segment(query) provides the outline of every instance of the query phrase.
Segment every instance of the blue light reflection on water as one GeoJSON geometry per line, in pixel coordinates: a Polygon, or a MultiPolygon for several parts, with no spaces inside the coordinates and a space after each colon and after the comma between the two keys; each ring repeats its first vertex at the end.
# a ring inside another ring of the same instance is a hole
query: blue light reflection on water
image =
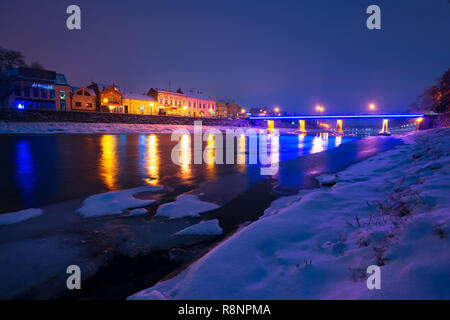
{"type": "Polygon", "coordinates": [[[16,147],[16,157],[15,161],[16,169],[16,178],[19,186],[23,194],[25,199],[29,198],[29,197],[33,191],[36,178],[32,155],[30,142],[26,139],[22,139],[17,142],[16,147]]]}

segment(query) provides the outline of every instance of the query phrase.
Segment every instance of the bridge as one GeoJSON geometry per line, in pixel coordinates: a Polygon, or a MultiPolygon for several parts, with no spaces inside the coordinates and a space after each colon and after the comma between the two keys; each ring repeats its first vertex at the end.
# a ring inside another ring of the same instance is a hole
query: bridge
{"type": "Polygon", "coordinates": [[[274,121],[277,120],[299,120],[299,131],[306,134],[306,129],[305,120],[321,120],[321,119],[325,120],[336,119],[336,132],[343,135],[343,119],[371,119],[378,118],[382,119],[382,128],[379,134],[385,135],[389,135],[388,125],[389,119],[400,118],[415,118],[418,125],[422,122],[425,115],[423,114],[363,114],[359,115],[307,115],[285,116],[259,116],[249,117],[250,120],[263,120],[268,122],[268,130],[270,131],[274,130],[275,126],[274,121]]]}

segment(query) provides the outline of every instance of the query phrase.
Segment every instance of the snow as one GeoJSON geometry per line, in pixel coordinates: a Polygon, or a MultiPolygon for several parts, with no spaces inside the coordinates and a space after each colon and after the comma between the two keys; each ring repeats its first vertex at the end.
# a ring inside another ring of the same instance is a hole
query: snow
{"type": "MultiPolygon", "coordinates": [[[[181,125],[159,124],[135,124],[113,123],[78,123],[56,122],[0,122],[0,133],[9,134],[50,134],[73,133],[87,134],[90,133],[119,133],[117,134],[128,133],[144,134],[151,133],[171,133],[175,130],[183,129],[193,132],[193,125],[181,125]]],[[[203,126],[203,130],[214,129],[220,129],[234,128],[217,126],[213,127],[207,126],[203,126]]]]}
{"type": "Polygon", "coordinates": [[[176,233],[175,235],[218,235],[222,234],[222,229],[219,225],[219,221],[216,219],[212,219],[214,220],[203,221],[199,223],[186,228],[176,233]]]}
{"type": "MultiPolygon", "coordinates": [[[[69,133],[86,134],[94,133],[113,134],[132,134],[171,133],[176,130],[186,130],[193,133],[194,125],[151,124],[136,124],[114,123],[77,123],[73,122],[69,123],[65,122],[4,122],[0,121],[0,134],[65,134],[69,133]]],[[[227,129],[241,129],[245,130],[251,127],[219,126],[208,126],[202,125],[203,131],[215,129],[223,131],[227,129]]],[[[293,128],[278,128],[279,132],[291,132],[293,128]]]]}
{"type": "Polygon", "coordinates": [[[296,196],[275,201],[262,218],[241,229],[173,278],[158,283],[152,287],[133,295],[128,299],[153,299],[157,298],[178,299],[450,299],[450,152],[450,129],[439,129],[407,135],[414,143],[402,145],[356,164],[337,174],[320,176],[319,180],[327,185],[316,190],[303,191],[296,196]],[[381,290],[369,290],[366,285],[367,275],[366,270],[369,265],[378,265],[381,269],[381,290]]]}
{"type": "Polygon", "coordinates": [[[145,186],[136,188],[105,193],[91,196],[84,200],[82,207],[76,211],[86,218],[121,214],[127,209],[141,207],[149,205],[155,202],[155,200],[142,200],[134,197],[135,194],[143,192],[155,192],[160,191],[164,188],[160,186],[145,186]]]}
{"type": "Polygon", "coordinates": [[[219,208],[219,206],[215,204],[199,200],[196,195],[181,195],[176,198],[176,201],[164,204],[160,206],[157,211],[156,216],[164,217],[168,217],[170,219],[174,219],[186,217],[198,217],[202,213],[213,210],[219,208]]]}
{"type": "Polygon", "coordinates": [[[31,209],[27,209],[15,212],[3,214],[0,215],[0,225],[6,225],[18,223],[29,219],[38,216],[42,214],[42,210],[41,209],[33,208],[29,208],[31,209]]]}
{"type": "Polygon", "coordinates": [[[129,212],[130,217],[131,216],[135,216],[144,215],[148,213],[148,210],[144,208],[136,208],[138,209],[134,209],[129,212]]]}

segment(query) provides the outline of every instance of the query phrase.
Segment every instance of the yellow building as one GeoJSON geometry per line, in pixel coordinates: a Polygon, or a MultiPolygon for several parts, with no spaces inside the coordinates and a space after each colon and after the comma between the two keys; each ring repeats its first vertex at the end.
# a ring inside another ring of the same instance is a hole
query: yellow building
{"type": "Polygon", "coordinates": [[[151,88],[148,93],[148,95],[152,96],[158,103],[159,108],[158,113],[160,115],[183,115],[183,111],[186,105],[186,96],[180,89],[175,92],[171,91],[151,88]]]}
{"type": "Polygon", "coordinates": [[[134,114],[149,115],[154,115],[158,114],[158,104],[156,99],[151,96],[140,94],[128,93],[123,94],[123,106],[126,113],[134,114]]]}

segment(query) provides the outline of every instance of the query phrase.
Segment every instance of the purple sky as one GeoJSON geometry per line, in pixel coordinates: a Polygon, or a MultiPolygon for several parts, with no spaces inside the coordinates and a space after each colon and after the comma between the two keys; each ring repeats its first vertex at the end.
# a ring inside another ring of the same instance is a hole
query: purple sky
{"type": "Polygon", "coordinates": [[[71,85],[82,86],[93,81],[118,84],[128,91],[142,93],[152,87],[167,87],[170,80],[173,88],[198,88],[218,98],[233,98],[243,106],[277,105],[288,112],[311,113],[317,102],[327,107],[327,112],[365,112],[368,102],[375,102],[381,111],[392,112],[404,110],[427,87],[450,67],[450,4],[448,0],[384,1],[347,0],[343,1],[310,0],[306,1],[192,0],[133,0],[127,1],[75,0],[68,1],[2,0],[0,4],[0,46],[22,51],[29,62],[37,60],[48,69],[66,74],[71,85]],[[82,31],[69,31],[66,27],[66,6],[77,3],[82,9],[82,31]],[[382,13],[382,30],[367,30],[365,9],[372,4],[380,5],[382,13]]]}

